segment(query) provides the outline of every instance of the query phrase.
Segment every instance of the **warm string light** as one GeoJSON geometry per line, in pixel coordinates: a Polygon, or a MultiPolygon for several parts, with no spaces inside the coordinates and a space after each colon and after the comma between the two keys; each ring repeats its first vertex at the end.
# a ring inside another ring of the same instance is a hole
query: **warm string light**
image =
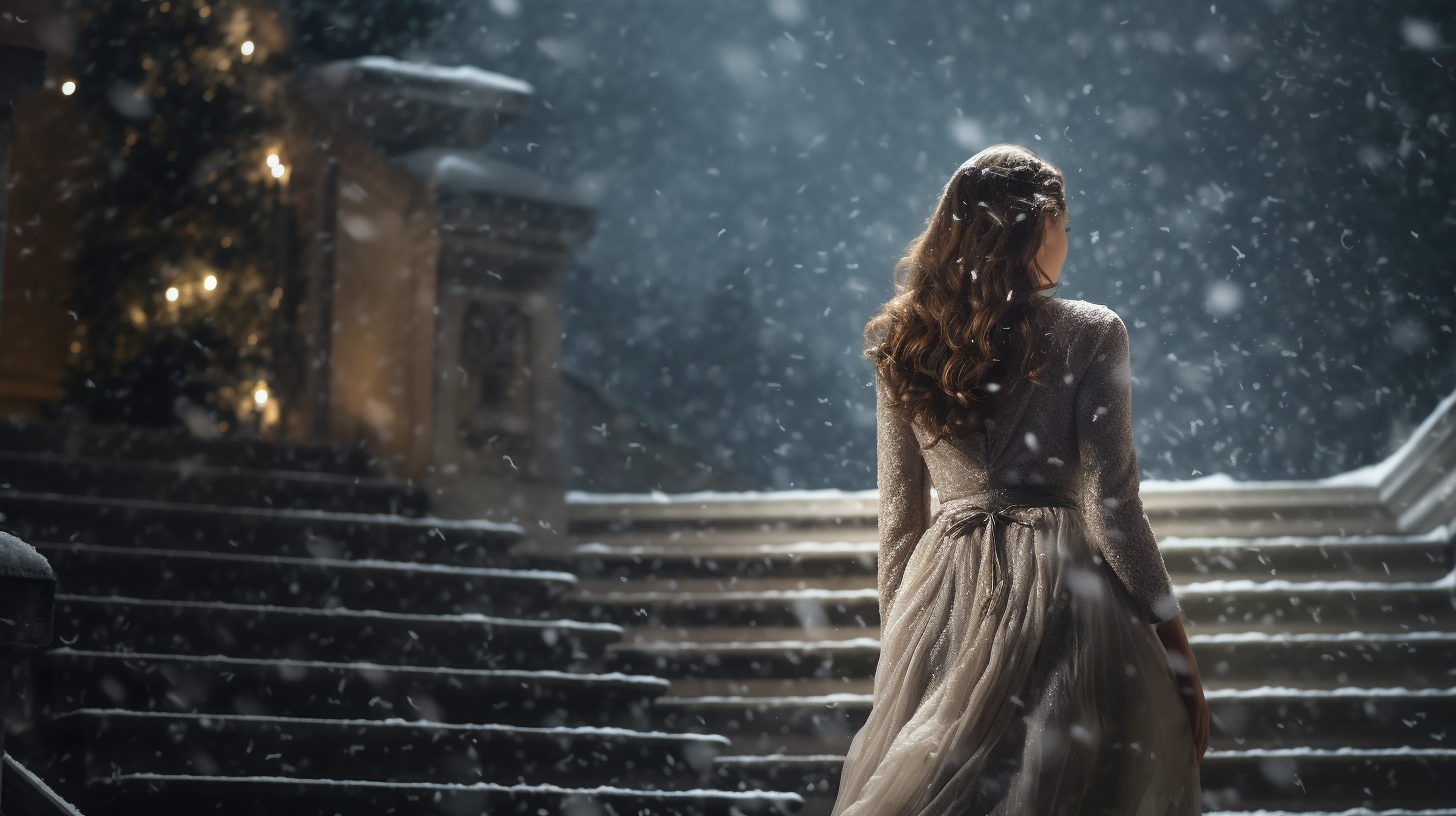
{"type": "Polygon", "coordinates": [[[216,289],[218,281],[215,275],[208,274],[205,278],[203,282],[204,289],[208,291],[212,291],[216,289]]]}
{"type": "Polygon", "coordinates": [[[74,81],[68,80],[61,84],[61,93],[64,95],[69,96],[74,94],[77,88],[77,84],[74,81]]]}
{"type": "Polygon", "coordinates": [[[255,47],[254,43],[250,40],[243,42],[240,47],[240,51],[243,56],[250,56],[254,53],[255,47]]]}
{"type": "Polygon", "coordinates": [[[170,302],[175,302],[178,300],[180,293],[177,287],[170,287],[166,290],[165,295],[166,299],[170,302]]]}
{"type": "Polygon", "coordinates": [[[265,385],[260,385],[254,393],[254,401],[259,406],[265,406],[269,399],[269,394],[265,385]]]}

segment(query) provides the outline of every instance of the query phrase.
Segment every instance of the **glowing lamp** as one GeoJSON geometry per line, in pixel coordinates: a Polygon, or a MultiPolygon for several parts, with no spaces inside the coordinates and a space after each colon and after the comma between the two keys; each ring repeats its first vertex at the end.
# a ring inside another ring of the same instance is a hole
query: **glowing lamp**
{"type": "Polygon", "coordinates": [[[210,274],[205,277],[203,284],[204,288],[209,291],[215,290],[217,286],[217,279],[215,275],[210,275],[210,274]]]}
{"type": "Polygon", "coordinates": [[[254,394],[254,401],[258,406],[262,406],[266,404],[269,398],[269,395],[265,387],[259,387],[254,394]]]}
{"type": "Polygon", "coordinates": [[[255,49],[254,43],[250,40],[243,42],[240,47],[241,54],[245,56],[249,56],[253,54],[255,49]]]}
{"type": "Polygon", "coordinates": [[[281,178],[285,172],[285,168],[281,163],[272,167],[271,173],[274,178],[281,178]]]}
{"type": "Polygon", "coordinates": [[[166,290],[165,295],[166,299],[170,302],[174,302],[178,300],[180,294],[178,288],[174,287],[170,287],[166,290]]]}
{"type": "Polygon", "coordinates": [[[76,82],[68,80],[61,84],[61,91],[63,95],[69,96],[74,94],[77,88],[76,82]]]}

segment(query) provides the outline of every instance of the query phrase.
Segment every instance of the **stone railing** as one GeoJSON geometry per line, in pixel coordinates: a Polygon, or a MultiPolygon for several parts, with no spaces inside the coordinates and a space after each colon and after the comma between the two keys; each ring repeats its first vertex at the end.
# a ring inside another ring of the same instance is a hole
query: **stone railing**
{"type": "MultiPolygon", "coordinates": [[[[1456,395],[1449,395],[1396,452],[1378,464],[1319,480],[1242,482],[1221,476],[1181,482],[1144,482],[1142,496],[1147,514],[1159,536],[1216,535],[1242,536],[1390,534],[1426,533],[1456,520],[1456,395]]],[[[571,492],[566,495],[573,524],[587,527],[625,523],[655,525],[700,522],[747,526],[769,521],[792,524],[838,524],[873,526],[877,513],[877,491],[793,490],[666,494],[614,494],[571,492]]]]}
{"type": "MultiPolygon", "coordinates": [[[[12,535],[0,533],[0,753],[3,749],[6,728],[3,713],[8,707],[11,692],[10,683],[16,663],[31,652],[52,641],[56,580],[49,563],[34,548],[12,535]]],[[[11,816],[64,816],[76,812],[32,774],[6,755],[0,775],[0,808],[11,816]]]]}

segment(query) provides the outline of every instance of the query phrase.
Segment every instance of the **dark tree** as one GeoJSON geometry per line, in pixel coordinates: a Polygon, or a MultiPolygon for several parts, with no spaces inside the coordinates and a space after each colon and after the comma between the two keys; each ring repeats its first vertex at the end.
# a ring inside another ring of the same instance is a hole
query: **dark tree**
{"type": "Polygon", "coordinates": [[[79,36],[77,99],[103,127],[96,159],[96,207],[89,209],[72,305],[77,322],[68,387],[70,402],[82,405],[92,421],[154,425],[181,423],[201,434],[250,432],[275,414],[267,386],[271,369],[270,324],[278,299],[270,258],[279,187],[287,181],[287,158],[279,155],[278,123],[272,101],[282,85],[284,37],[276,12],[261,3],[244,0],[178,0],[174,2],[97,2],[79,36]]]}

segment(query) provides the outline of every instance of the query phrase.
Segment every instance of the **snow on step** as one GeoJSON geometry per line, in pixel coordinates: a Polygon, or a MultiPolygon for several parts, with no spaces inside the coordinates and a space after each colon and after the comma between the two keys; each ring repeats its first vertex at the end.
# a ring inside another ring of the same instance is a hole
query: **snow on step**
{"type": "Polygon", "coordinates": [[[123,499],[0,490],[0,519],[26,539],[42,541],[78,541],[101,544],[137,543],[152,547],[277,555],[448,562],[474,566],[498,557],[521,538],[525,529],[514,523],[299,509],[275,509],[207,504],[189,504],[141,499],[123,499]]]}
{"type": "Polygon", "coordinates": [[[197,601],[163,601],[113,596],[56,595],[56,638],[82,648],[198,654],[220,653],[243,657],[282,658],[312,653],[342,661],[369,660],[469,668],[498,668],[508,665],[538,668],[570,665],[596,657],[607,644],[620,638],[623,630],[614,624],[496,617],[478,614],[427,615],[337,608],[323,609],[197,601]]]}
{"type": "Polygon", "coordinates": [[[381,663],[89,651],[63,647],[47,651],[34,667],[51,693],[41,704],[54,714],[82,708],[124,708],[210,714],[244,713],[294,717],[329,715],[347,719],[420,719],[443,722],[537,725],[564,717],[600,725],[633,719],[650,700],[668,690],[669,682],[659,677],[618,673],[580,673],[546,669],[467,669],[392,665],[381,663]]]}
{"type": "Polygon", "coordinates": [[[711,762],[730,742],[722,736],[596,727],[526,727],[497,724],[453,724],[395,719],[334,719],[239,715],[186,714],[87,708],[61,714],[52,721],[62,729],[71,729],[86,745],[86,772],[90,779],[144,773],[244,776],[281,772],[293,776],[391,781],[468,783],[505,779],[534,784],[630,784],[636,787],[675,788],[700,786],[711,762]]]}
{"type": "Polygon", "coordinates": [[[212,465],[195,462],[157,462],[0,451],[0,469],[4,474],[0,488],[28,492],[149,499],[164,495],[169,501],[269,507],[315,508],[340,511],[371,512],[381,508],[406,515],[422,515],[429,499],[423,489],[411,483],[375,477],[319,472],[287,471],[212,465]]]}
{"type": "MultiPolygon", "coordinates": [[[[1208,751],[1201,767],[1205,806],[1214,811],[1236,803],[1252,810],[1307,805],[1313,810],[1334,810],[1330,806],[1338,802],[1380,801],[1394,807],[1438,807],[1447,805],[1456,789],[1456,750],[1403,748],[1382,750],[1291,748],[1208,751]]],[[[844,756],[832,754],[810,755],[721,755],[714,762],[723,781],[737,780],[749,785],[775,785],[811,796],[830,796],[838,782],[844,756]]]]}
{"type": "Polygon", "coordinates": [[[592,804],[627,813],[649,812],[657,816],[729,816],[733,814],[783,814],[795,812],[804,801],[794,793],[705,789],[652,791],[613,786],[577,787],[546,785],[488,783],[462,784],[387,782],[364,780],[303,779],[280,776],[235,777],[150,774],[134,774],[92,782],[94,789],[118,805],[118,812],[142,814],[162,803],[178,812],[185,808],[222,816],[273,816],[281,805],[292,816],[331,816],[339,812],[438,814],[521,812],[567,815],[592,804]]]}
{"type": "Polygon", "coordinates": [[[1412,580],[1443,575],[1453,568],[1451,542],[1446,531],[1439,529],[1429,533],[1416,535],[1316,536],[1290,536],[1267,538],[1165,537],[1159,541],[1159,548],[1176,580],[1207,576],[1248,574],[1252,577],[1275,577],[1298,580],[1328,579],[1343,575],[1353,575],[1369,580],[1412,580]]]}
{"type": "Polygon", "coordinates": [[[473,612],[521,617],[539,616],[546,607],[578,583],[574,574],[557,571],[459,567],[429,563],[275,556],[81,544],[47,544],[34,544],[50,560],[60,579],[59,591],[70,594],[133,596],[154,599],[225,602],[325,608],[332,607],[440,614],[473,612]]]}
{"type": "Polygon", "coordinates": [[[1441,808],[1413,810],[1409,809],[1387,809],[1375,810],[1370,808],[1360,807],[1336,811],[1289,811],[1271,810],[1237,811],[1229,810],[1205,811],[1203,816],[1456,816],[1456,808],[1441,808]]]}

